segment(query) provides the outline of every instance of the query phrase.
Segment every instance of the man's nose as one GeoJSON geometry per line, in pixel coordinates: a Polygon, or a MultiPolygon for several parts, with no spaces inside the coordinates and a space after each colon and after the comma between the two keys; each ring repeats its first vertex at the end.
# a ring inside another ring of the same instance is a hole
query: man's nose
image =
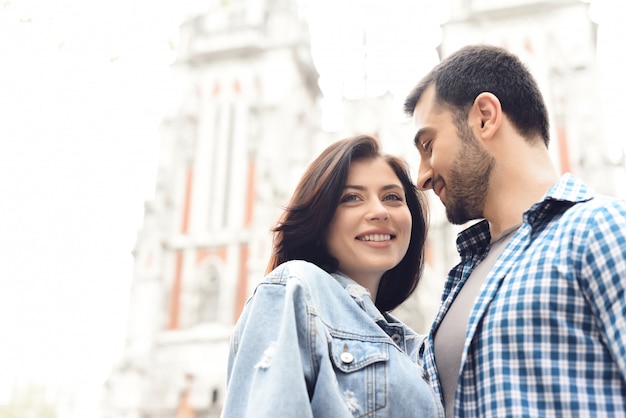
{"type": "Polygon", "coordinates": [[[420,164],[419,172],[418,173],[417,182],[416,186],[421,190],[427,190],[433,188],[433,175],[432,168],[426,164],[422,161],[420,164]]]}

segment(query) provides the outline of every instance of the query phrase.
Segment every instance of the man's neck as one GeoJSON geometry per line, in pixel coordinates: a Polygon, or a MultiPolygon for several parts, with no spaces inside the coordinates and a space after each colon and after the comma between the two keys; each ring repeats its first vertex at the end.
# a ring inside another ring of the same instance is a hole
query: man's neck
{"type": "Polygon", "coordinates": [[[546,193],[558,180],[560,176],[550,161],[532,160],[528,164],[520,163],[513,165],[506,165],[504,170],[500,167],[495,167],[490,184],[490,188],[484,212],[485,218],[490,222],[491,236],[497,236],[506,230],[522,222],[523,214],[534,204],[542,199],[546,193]]]}

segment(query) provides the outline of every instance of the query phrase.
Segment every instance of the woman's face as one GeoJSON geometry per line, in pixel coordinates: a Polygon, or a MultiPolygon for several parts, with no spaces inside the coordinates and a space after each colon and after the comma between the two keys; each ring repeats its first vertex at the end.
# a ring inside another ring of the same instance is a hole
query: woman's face
{"type": "Polygon", "coordinates": [[[403,258],[409,246],[412,224],[412,218],[406,201],[404,188],[391,167],[381,157],[352,162],[348,174],[347,180],[337,208],[328,228],[326,240],[328,251],[339,261],[339,270],[360,284],[375,292],[379,281],[384,273],[397,265],[403,258]]]}

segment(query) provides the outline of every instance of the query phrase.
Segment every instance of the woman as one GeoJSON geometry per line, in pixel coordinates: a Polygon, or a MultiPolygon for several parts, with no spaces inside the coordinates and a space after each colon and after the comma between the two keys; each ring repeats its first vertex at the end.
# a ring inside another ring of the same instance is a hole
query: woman
{"type": "Polygon", "coordinates": [[[274,231],[274,252],[268,267],[269,273],[246,304],[232,337],[228,368],[228,389],[222,417],[431,417],[442,416],[442,408],[423,376],[423,370],[418,362],[418,352],[422,338],[387,312],[406,300],[415,289],[421,276],[427,220],[423,199],[412,183],[405,163],[400,159],[382,154],[376,140],[368,136],[359,136],[339,141],[329,146],[308,168],[274,231]]]}

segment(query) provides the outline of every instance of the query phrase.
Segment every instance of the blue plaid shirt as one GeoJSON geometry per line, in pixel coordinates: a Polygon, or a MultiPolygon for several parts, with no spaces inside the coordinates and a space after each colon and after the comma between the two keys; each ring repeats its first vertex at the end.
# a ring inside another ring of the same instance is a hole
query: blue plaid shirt
{"type": "MultiPolygon", "coordinates": [[[[570,174],[566,174],[548,192],[544,198],[525,212],[522,225],[511,239],[484,282],[470,315],[462,356],[460,374],[455,394],[454,417],[613,417],[626,416],[626,202],[606,197],[594,196],[585,185],[570,174]]],[[[433,336],[447,311],[473,269],[485,256],[489,248],[490,236],[488,222],[483,220],[460,233],[456,242],[462,261],[450,271],[442,298],[443,302],[425,345],[425,366],[436,392],[441,393],[434,357],[433,336]]]]}

